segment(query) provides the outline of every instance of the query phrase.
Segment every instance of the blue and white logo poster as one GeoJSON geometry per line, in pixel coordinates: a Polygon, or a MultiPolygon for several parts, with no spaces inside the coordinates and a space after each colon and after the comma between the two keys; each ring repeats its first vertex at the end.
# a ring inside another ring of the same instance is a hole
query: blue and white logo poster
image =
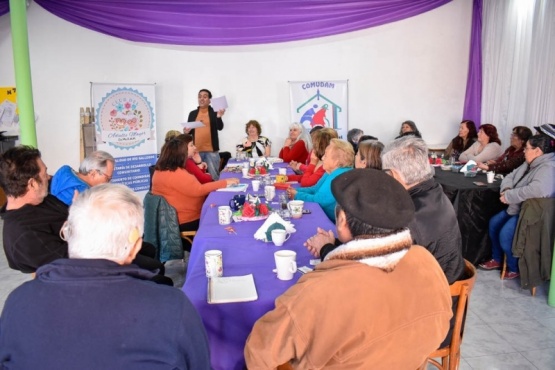
{"type": "Polygon", "coordinates": [[[295,81],[289,82],[290,86],[290,93],[291,115],[292,122],[300,122],[308,132],[316,126],[329,127],[335,129],[338,133],[340,138],[346,139],[348,130],[348,80],[342,80],[340,81],[295,81]]]}
{"type": "Polygon", "coordinates": [[[149,166],[155,164],[157,159],[155,93],[155,84],[121,84],[91,83],[91,90],[92,105],[96,112],[95,126],[97,150],[102,150],[112,154],[116,161],[112,183],[123,183],[143,197],[149,189],[150,181],[149,166]]]}

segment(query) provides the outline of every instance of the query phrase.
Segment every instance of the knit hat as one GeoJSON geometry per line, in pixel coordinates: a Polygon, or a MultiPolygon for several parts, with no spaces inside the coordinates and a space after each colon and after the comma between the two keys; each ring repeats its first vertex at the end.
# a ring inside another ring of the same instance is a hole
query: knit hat
{"type": "Polygon", "coordinates": [[[534,128],[540,133],[548,136],[555,140],[555,125],[551,124],[546,124],[539,126],[535,126],[534,128]]]}
{"type": "Polygon", "coordinates": [[[368,225],[385,229],[397,229],[407,227],[414,217],[414,205],[408,193],[400,183],[383,171],[372,169],[353,169],[340,175],[332,181],[331,190],[337,202],[345,212],[368,225]]]}

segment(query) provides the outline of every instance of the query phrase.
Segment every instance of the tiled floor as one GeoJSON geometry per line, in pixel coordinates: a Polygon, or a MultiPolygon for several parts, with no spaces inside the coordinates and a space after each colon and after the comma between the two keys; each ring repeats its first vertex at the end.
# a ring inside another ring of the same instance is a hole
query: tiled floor
{"type": "MultiPolygon", "coordinates": [[[[516,370],[531,369],[550,370],[555,369],[555,308],[548,306],[547,301],[548,283],[537,288],[536,297],[531,297],[529,291],[520,289],[519,280],[503,281],[499,280],[499,271],[483,271],[479,270],[475,287],[472,293],[462,349],[461,369],[491,369],[516,370]]],[[[0,310],[8,294],[17,286],[30,279],[28,275],[9,269],[2,249],[0,256],[0,310]]],[[[166,264],[167,273],[178,287],[183,286],[184,266],[183,261],[171,261],[166,264]]],[[[0,234],[3,225],[0,219],[0,234]]]]}

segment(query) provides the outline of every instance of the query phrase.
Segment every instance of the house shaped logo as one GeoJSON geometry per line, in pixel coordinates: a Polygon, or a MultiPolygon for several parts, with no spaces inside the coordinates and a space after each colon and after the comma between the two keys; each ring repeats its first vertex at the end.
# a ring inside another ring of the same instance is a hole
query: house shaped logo
{"type": "Polygon", "coordinates": [[[296,113],[299,113],[303,112],[299,121],[305,128],[310,129],[317,126],[330,127],[334,129],[338,129],[338,113],[342,111],[341,107],[321,94],[318,88],[316,94],[303,103],[296,109],[296,113]]]}

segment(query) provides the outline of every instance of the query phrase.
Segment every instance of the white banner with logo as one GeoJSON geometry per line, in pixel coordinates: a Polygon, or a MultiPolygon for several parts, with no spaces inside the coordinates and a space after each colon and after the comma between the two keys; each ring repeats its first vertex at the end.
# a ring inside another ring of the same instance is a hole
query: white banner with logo
{"type": "Polygon", "coordinates": [[[348,80],[342,80],[340,81],[289,81],[290,91],[291,121],[301,123],[308,131],[317,126],[329,127],[337,130],[340,138],[346,139],[348,130],[348,80]]]}
{"type": "Polygon", "coordinates": [[[125,184],[143,197],[149,189],[150,181],[149,166],[155,164],[157,159],[155,93],[155,84],[128,84],[106,83],[91,83],[91,101],[96,113],[95,125],[97,150],[103,150],[113,155],[116,161],[112,182],[125,184]]]}

